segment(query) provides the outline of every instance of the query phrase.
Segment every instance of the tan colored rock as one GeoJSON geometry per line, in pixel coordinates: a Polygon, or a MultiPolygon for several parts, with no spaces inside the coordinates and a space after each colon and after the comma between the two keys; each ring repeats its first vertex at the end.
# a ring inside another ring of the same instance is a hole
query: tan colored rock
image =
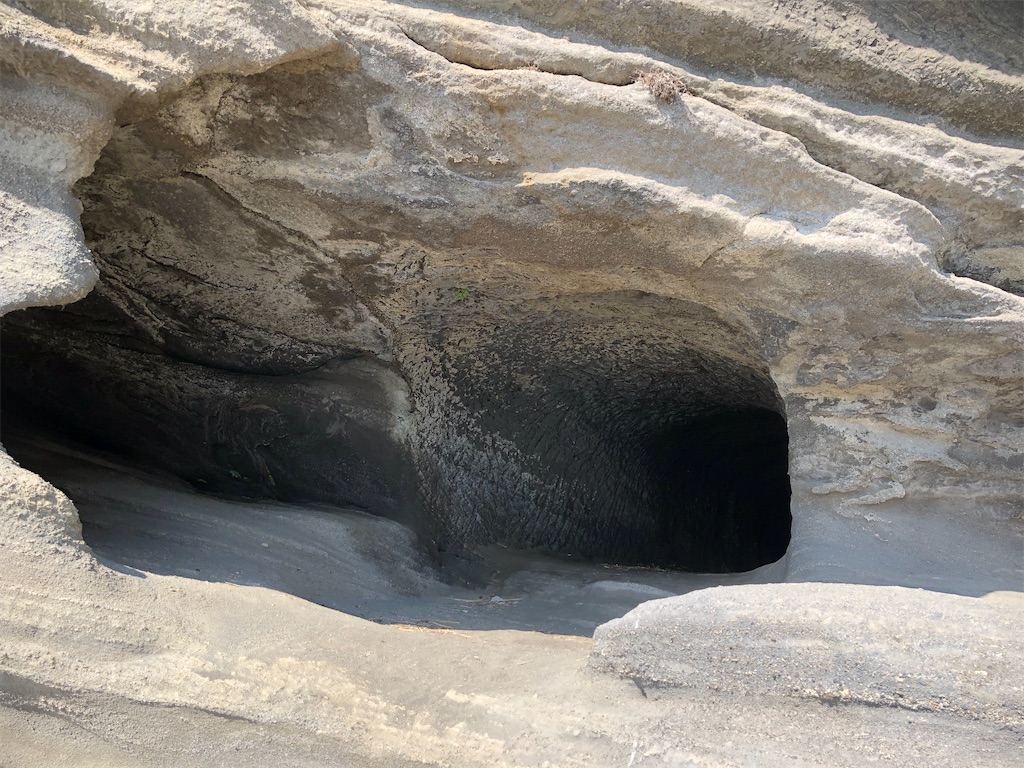
{"type": "Polygon", "coordinates": [[[49,420],[198,485],[232,495],[356,506],[411,523],[439,561],[454,562],[485,545],[532,547],[624,563],[741,571],[779,559],[750,578],[888,585],[725,587],[680,598],[670,622],[648,606],[643,638],[612,627],[616,671],[641,683],[584,673],[591,641],[534,635],[434,632],[374,624],[267,589],[134,571],[96,558],[84,542],[71,499],[0,452],[0,730],[14,735],[16,765],[60,764],[70,739],[95,759],[132,764],[238,764],[231,744],[310,766],[339,758],[366,765],[768,764],[921,764],[1013,764],[1021,737],[1019,648],[1012,641],[1013,601],[972,597],[1021,589],[1024,341],[1020,15],[1008,4],[686,2],[397,4],[340,0],[137,4],[112,0],[66,3],[21,0],[0,6],[0,309],[4,317],[4,429],[22,441],[49,420]],[[775,681],[757,649],[770,628],[790,643],[778,661],[796,676],[857,667],[861,688],[808,684],[831,708],[775,681]],[[864,668],[890,682],[914,670],[914,706],[878,695],[864,668]],[[664,71],[679,93],[659,100],[637,75],[664,71]],[[721,649],[742,614],[740,678],[721,649]],[[63,712],[101,738],[53,731],[50,713],[63,712]],[[838,654],[834,640],[879,645],[877,655],[838,654]],[[677,675],[682,689],[652,696],[645,683],[677,675]],[[892,632],[906,621],[918,645],[893,646],[892,632]],[[188,729],[210,732],[207,743],[184,743],[188,729]]]}

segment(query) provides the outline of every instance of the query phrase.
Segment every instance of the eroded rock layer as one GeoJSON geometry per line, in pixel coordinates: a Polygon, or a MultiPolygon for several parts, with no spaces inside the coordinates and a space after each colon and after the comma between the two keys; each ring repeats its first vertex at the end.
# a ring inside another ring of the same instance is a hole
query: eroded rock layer
{"type": "MultiPolygon", "coordinates": [[[[349,173],[371,171],[370,156],[389,141],[404,154],[414,153],[412,115],[397,112],[387,86],[361,72],[354,52],[345,48],[330,56],[277,67],[256,76],[205,78],[150,119],[115,131],[91,176],[77,185],[87,242],[101,270],[100,284],[87,299],[66,310],[34,310],[6,321],[7,409],[70,428],[76,436],[176,472],[204,489],[241,495],[353,505],[413,523],[440,552],[483,543],[538,548],[615,562],[706,570],[747,570],[782,557],[789,540],[788,442],[783,406],[758,344],[740,317],[728,322],[703,300],[677,298],[674,291],[624,290],[627,281],[591,276],[566,289],[571,264],[553,270],[544,263],[568,258],[617,264],[643,244],[635,230],[646,228],[640,195],[626,224],[614,199],[585,199],[614,192],[613,177],[579,182],[587,210],[573,216],[516,185],[463,178],[429,154],[420,173],[426,186],[404,207],[376,188],[326,189],[250,175],[247,165],[286,169],[327,153],[349,173]],[[450,200],[464,183],[478,190],[475,216],[450,200]]],[[[684,229],[692,248],[707,248],[723,226],[696,214],[684,229]]],[[[410,182],[402,169],[391,169],[387,183],[396,195],[410,182]]]]}
{"type": "MultiPolygon", "coordinates": [[[[953,493],[1000,517],[1012,516],[1017,335],[1006,297],[941,275],[935,260],[965,258],[963,226],[1005,250],[1019,234],[1013,198],[1020,151],[828,106],[832,133],[822,132],[824,106],[796,92],[705,78],[665,62],[526,31],[507,20],[471,21],[426,9],[325,5],[319,17],[335,37],[309,54],[252,74],[210,74],[161,99],[163,107],[114,131],[91,175],[76,186],[87,241],[103,276],[91,297],[65,312],[40,311],[7,321],[7,400],[219,492],[353,504],[416,523],[440,551],[494,541],[624,562],[740,570],[778,558],[787,540],[786,421],[795,436],[792,458],[799,494],[836,494],[842,504],[953,493]],[[817,162],[834,156],[847,174],[889,161],[854,136],[885,128],[907,145],[915,132],[932,131],[933,141],[872,186],[817,162]],[[638,71],[661,69],[676,90],[660,100],[635,79],[638,71]],[[993,207],[984,231],[964,198],[993,207]],[[67,397],[78,381],[92,382],[86,403],[67,397]],[[966,156],[976,170],[944,175],[966,156]]],[[[1010,126],[997,112],[1020,94],[1014,78],[973,63],[962,70],[1004,95],[970,114],[970,128],[1006,140],[1010,126]]],[[[838,92],[891,101],[892,83],[856,86],[843,51],[812,48],[838,92]]],[[[960,114],[922,80],[917,98],[960,114]]],[[[696,64],[719,67],[722,53],[696,48],[696,64]]],[[[755,24],[753,7],[735,12],[736,30],[755,24]]],[[[581,12],[578,30],[604,29],[599,18],[581,12]]],[[[707,9],[682,5],[674,12],[705,19],[707,9]]],[[[997,13],[984,22],[994,29],[1014,21],[997,13]]],[[[655,34],[648,43],[671,54],[655,34]]]]}
{"type": "MultiPolygon", "coordinates": [[[[154,742],[142,764],[195,764],[165,717],[144,713],[144,705],[222,714],[225,742],[244,736],[343,755],[355,764],[1017,764],[1021,685],[1007,612],[1020,607],[1013,597],[990,604],[972,596],[1020,588],[1024,466],[1024,12],[1019,3],[658,0],[369,3],[360,0],[128,3],[127,0],[0,1],[0,312],[4,435],[60,434],[240,500],[327,502],[385,515],[408,524],[435,553],[457,562],[488,544],[489,569],[515,547],[588,559],[708,571],[746,570],[777,561],[748,578],[911,586],[936,591],[791,584],[721,589],[643,609],[601,632],[591,666],[627,680],[580,674],[588,643],[381,627],[271,590],[219,583],[239,577],[139,571],[103,562],[84,544],[74,504],[0,452],[0,727],[36,734],[24,701],[81,722],[91,707],[125,714],[126,730],[154,742]]],[[[245,553],[275,584],[299,583],[303,547],[316,547],[317,523],[274,558],[275,539],[290,529],[278,507],[261,508],[245,553]]],[[[403,532],[395,567],[366,567],[367,590],[353,604],[397,589],[387,574],[410,574],[420,562],[403,532]]],[[[378,564],[390,556],[363,541],[318,550],[316,562],[357,551],[378,564]]],[[[149,742],[120,747],[116,727],[97,725],[112,759],[145,752],[149,742]]],[[[14,738],[21,764],[54,764],[32,738],[14,738]]],[[[438,592],[450,618],[464,611],[438,581],[404,580],[438,592]]],[[[566,600],[623,589],[620,581],[590,583],[566,600]]],[[[479,622],[505,601],[471,600],[479,622]]],[[[187,540],[220,545],[216,523],[187,540]]],[[[108,486],[94,476],[85,486],[100,505],[108,486]]],[[[310,577],[322,595],[346,583],[310,577]]],[[[199,511],[176,522],[229,520],[199,511]]],[[[138,519],[161,520],[149,497],[138,519]]]]}

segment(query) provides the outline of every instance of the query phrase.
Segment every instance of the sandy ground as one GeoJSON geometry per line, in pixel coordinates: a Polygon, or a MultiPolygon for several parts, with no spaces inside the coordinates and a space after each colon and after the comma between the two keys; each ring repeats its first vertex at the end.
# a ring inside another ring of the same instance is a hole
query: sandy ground
{"type": "MultiPolygon", "coordinates": [[[[632,684],[592,679],[566,689],[562,715],[546,735],[513,732],[520,723],[507,714],[501,725],[514,736],[528,736],[534,759],[508,761],[513,765],[631,766],[636,765],[715,766],[855,766],[872,765],[945,766],[1016,766],[1022,745],[1019,734],[991,731],[928,714],[902,713],[896,716],[884,709],[829,706],[814,702],[743,700],[714,694],[695,698],[650,694],[646,699],[632,684]],[[609,721],[635,728],[633,732],[608,732],[609,721]],[[562,740],[572,742],[575,754],[565,761],[562,740]],[[575,724],[558,734],[565,719],[575,724]]],[[[453,749],[447,760],[425,763],[387,754],[369,755],[353,751],[342,739],[285,723],[264,724],[190,708],[149,705],[110,696],[68,693],[8,679],[0,706],[0,731],[7,737],[2,766],[249,766],[253,765],[400,768],[417,765],[478,765],[468,748],[465,762],[460,761],[457,731],[478,727],[486,694],[463,694],[453,689],[442,694],[442,704],[457,708],[463,697],[477,700],[463,705],[477,715],[453,724],[453,749]]],[[[540,688],[536,667],[503,679],[506,685],[540,688]]],[[[578,652],[551,653],[552,663],[579,658],[578,652]]],[[[534,660],[537,650],[524,649],[524,661],[534,660]]]]}

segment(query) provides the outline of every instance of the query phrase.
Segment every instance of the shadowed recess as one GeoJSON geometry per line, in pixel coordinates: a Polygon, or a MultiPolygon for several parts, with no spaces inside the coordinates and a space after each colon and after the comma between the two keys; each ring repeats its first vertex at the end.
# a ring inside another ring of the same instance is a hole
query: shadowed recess
{"type": "MultiPolygon", "coordinates": [[[[5,318],[3,417],[5,427],[49,430],[181,476],[200,489],[234,497],[325,502],[381,514],[409,524],[440,554],[494,543],[602,562],[706,572],[742,572],[778,560],[787,550],[791,525],[787,427],[777,390],[763,365],[721,354],[714,334],[729,331],[708,308],[646,296],[604,296],[580,312],[563,312],[556,327],[522,324],[489,336],[480,347],[460,356],[449,346],[445,369],[465,421],[454,412],[438,426],[420,426],[418,447],[409,450],[394,439],[394,422],[408,417],[401,379],[370,361],[343,359],[301,374],[273,376],[224,371],[126,347],[119,335],[67,324],[66,310],[28,310],[5,318]],[[601,306],[631,299],[639,322],[617,325],[613,336],[601,324],[601,306]],[[660,327],[645,313],[666,312],[660,327]]],[[[416,400],[417,382],[412,380],[410,399],[416,400]]]]}
{"type": "Polygon", "coordinates": [[[783,557],[790,541],[790,485],[787,471],[788,437],[785,420],[777,413],[764,409],[739,409],[722,412],[651,436],[644,458],[651,474],[660,480],[654,504],[661,534],[661,561],[667,565],[683,566],[699,561],[708,572],[744,571],[783,557]]]}
{"type": "Polygon", "coordinates": [[[286,64],[259,75],[198,81],[181,100],[200,104],[217,95],[206,144],[192,142],[174,107],[116,131],[90,176],[76,184],[85,236],[100,271],[98,286],[82,301],[62,309],[30,309],[4,317],[3,420],[29,431],[45,428],[183,478],[202,491],[233,497],[356,508],[410,525],[442,562],[491,544],[600,562],[711,572],[746,571],[782,558],[790,536],[788,441],[783,404],[758,346],[741,318],[724,319],[714,307],[686,300],[541,272],[524,255],[540,243],[547,259],[561,263],[560,250],[583,242],[629,259],[628,249],[592,224],[554,239],[548,229],[493,230],[480,235],[498,259],[459,250],[457,237],[434,243],[418,224],[430,218],[409,205],[391,217],[361,208],[356,197],[335,199],[277,183],[259,187],[259,205],[237,197],[251,183],[210,170],[212,159],[226,152],[276,159],[303,157],[314,145],[291,146],[302,130],[278,132],[248,117],[251,104],[275,105],[287,126],[316,111],[316,141],[356,158],[370,150],[367,107],[381,97],[380,88],[344,61],[324,60],[310,71],[286,64]],[[395,246],[421,254],[411,272],[388,270],[395,246]],[[330,248],[293,225],[308,220],[329,222],[330,248]]]}
{"type": "MultiPolygon", "coordinates": [[[[538,549],[599,562],[711,572],[746,571],[780,559],[788,547],[791,525],[787,427],[780,395],[750,337],[704,305],[635,291],[618,291],[531,301],[526,307],[497,300],[464,311],[450,307],[444,322],[459,333],[455,344],[443,333],[433,334],[442,372],[466,418],[450,415],[421,462],[428,514],[434,514],[442,550],[465,541],[538,549]]],[[[480,294],[497,293],[482,286],[480,294]]]]}

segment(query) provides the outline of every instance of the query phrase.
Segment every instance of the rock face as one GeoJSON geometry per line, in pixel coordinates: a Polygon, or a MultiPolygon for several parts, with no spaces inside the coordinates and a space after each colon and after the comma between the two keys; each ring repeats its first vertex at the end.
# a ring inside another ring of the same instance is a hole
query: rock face
{"type": "MultiPolygon", "coordinates": [[[[225,496],[355,507],[408,524],[442,564],[486,545],[534,549],[602,562],[720,572],[747,571],[776,561],[788,581],[856,581],[968,592],[1021,588],[1024,373],[1024,64],[1019,3],[677,1],[400,3],[321,0],[152,6],[107,0],[71,4],[21,0],[0,5],[0,296],[4,433],[57,435],[138,461],[225,496]],[[997,555],[920,539],[922,529],[1002,542],[997,555]]],[[[62,540],[49,579],[65,557],[91,563],[67,508],[12,465],[5,542],[62,540]]]]}
{"type": "Polygon", "coordinates": [[[925,591],[890,587],[808,585],[798,596],[776,584],[700,590],[683,598],[652,600],[597,629],[590,666],[601,671],[613,671],[654,689],[676,687],[733,691],[748,696],[789,694],[848,704],[855,702],[914,711],[950,712],[1015,727],[1024,709],[1021,689],[1012,682],[1023,661],[1015,620],[1001,604],[966,598],[949,598],[937,609],[925,591]],[[918,641],[925,634],[930,639],[926,645],[918,641]]]}
{"type": "MultiPolygon", "coordinates": [[[[789,542],[787,454],[799,505],[819,494],[852,506],[899,498],[973,506],[987,515],[1011,519],[1019,469],[1019,303],[1011,296],[942,274],[936,260],[970,264],[974,253],[1020,254],[1020,159],[1006,111],[1021,102],[1020,80],[988,67],[941,57],[936,70],[977,80],[976,92],[936,91],[931,70],[907,93],[912,46],[895,40],[879,62],[806,39],[808,64],[763,72],[832,87],[839,93],[899,105],[910,100],[951,121],[946,131],[825,106],[794,89],[705,78],[652,57],[606,51],[501,23],[475,22],[421,9],[328,4],[316,15],[319,43],[241,72],[210,73],[132,106],[75,192],[83,205],[82,224],[102,277],[89,299],[62,312],[38,311],[7,320],[6,401],[222,493],[351,504],[417,522],[439,551],[480,543],[535,547],[621,562],[742,571],[779,558],[789,542]],[[638,71],[670,70],[680,91],[660,100],[634,79],[638,71]],[[956,136],[953,125],[993,137],[988,144],[956,136]],[[876,151],[874,128],[898,139],[876,151]],[[865,86],[861,70],[885,73],[865,86]],[[883,64],[899,51],[900,68],[883,64]]],[[[752,5],[712,24],[708,7],[680,6],[676,25],[701,32],[690,65],[738,73],[802,43],[768,36],[756,59],[724,62],[717,23],[749,36],[764,11],[752,5]]],[[[630,7],[649,45],[670,57],[680,44],[653,33],[659,17],[630,7]]],[[[580,10],[570,25],[580,33],[608,33],[611,17],[580,10]]],[[[986,27],[1012,29],[1013,17],[971,7],[986,27]]]]}

